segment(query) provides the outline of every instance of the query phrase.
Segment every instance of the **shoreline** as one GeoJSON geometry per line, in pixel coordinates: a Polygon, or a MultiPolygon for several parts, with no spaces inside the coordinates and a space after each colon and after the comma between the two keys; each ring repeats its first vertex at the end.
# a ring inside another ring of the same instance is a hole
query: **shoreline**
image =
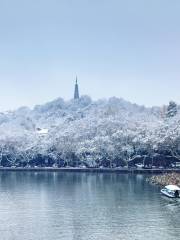
{"type": "Polygon", "coordinates": [[[173,172],[169,173],[163,173],[165,174],[151,176],[148,181],[153,184],[156,185],[163,187],[165,187],[167,185],[175,185],[180,186],[180,173],[178,172],[173,172]]]}
{"type": "Polygon", "coordinates": [[[11,171],[16,172],[21,171],[28,172],[81,172],[102,173],[127,173],[142,174],[140,173],[149,174],[156,174],[175,173],[180,173],[180,169],[179,168],[169,169],[144,169],[138,168],[136,169],[132,168],[126,169],[128,168],[123,169],[113,168],[51,168],[49,167],[45,168],[39,167],[41,168],[20,168],[2,167],[4,168],[0,168],[0,172],[7,171],[11,171]]]}

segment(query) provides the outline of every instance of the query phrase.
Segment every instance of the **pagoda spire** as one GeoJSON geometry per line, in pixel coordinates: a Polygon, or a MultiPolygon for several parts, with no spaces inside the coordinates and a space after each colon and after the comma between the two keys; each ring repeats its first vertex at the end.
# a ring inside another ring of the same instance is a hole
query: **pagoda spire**
{"type": "Polygon", "coordinates": [[[79,90],[78,86],[77,75],[76,77],[75,86],[74,95],[74,99],[79,99],[79,90]]]}

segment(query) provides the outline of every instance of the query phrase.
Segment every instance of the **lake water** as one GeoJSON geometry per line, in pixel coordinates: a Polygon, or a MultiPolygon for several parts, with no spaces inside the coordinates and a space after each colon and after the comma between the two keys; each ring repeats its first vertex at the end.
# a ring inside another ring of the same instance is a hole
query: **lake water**
{"type": "Polygon", "coordinates": [[[180,236],[180,202],[177,200],[171,200],[162,196],[159,192],[159,188],[151,185],[146,182],[146,176],[110,173],[88,173],[32,172],[0,172],[0,239],[3,240],[104,240],[125,240],[129,239],[134,240],[148,239],[159,240],[177,240],[180,236]]]}

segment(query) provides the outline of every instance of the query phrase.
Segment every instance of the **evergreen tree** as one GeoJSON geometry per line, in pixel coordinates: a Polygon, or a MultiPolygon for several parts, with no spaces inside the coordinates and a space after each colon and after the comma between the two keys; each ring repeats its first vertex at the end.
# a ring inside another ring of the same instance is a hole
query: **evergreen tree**
{"type": "Polygon", "coordinates": [[[173,117],[177,114],[177,105],[174,101],[170,101],[168,106],[167,109],[167,114],[166,114],[168,118],[173,117]]]}

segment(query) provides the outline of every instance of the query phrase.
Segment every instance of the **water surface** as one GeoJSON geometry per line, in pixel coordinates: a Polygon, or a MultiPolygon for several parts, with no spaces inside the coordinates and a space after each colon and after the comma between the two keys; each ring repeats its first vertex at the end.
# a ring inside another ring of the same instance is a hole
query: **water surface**
{"type": "Polygon", "coordinates": [[[0,239],[5,240],[56,240],[60,239],[67,240],[125,240],[129,239],[138,240],[146,239],[161,240],[177,240],[180,236],[180,202],[177,200],[171,200],[164,197],[159,194],[159,188],[151,185],[146,182],[146,176],[142,175],[137,175],[109,173],[85,173],[37,172],[0,172],[0,239]]]}

